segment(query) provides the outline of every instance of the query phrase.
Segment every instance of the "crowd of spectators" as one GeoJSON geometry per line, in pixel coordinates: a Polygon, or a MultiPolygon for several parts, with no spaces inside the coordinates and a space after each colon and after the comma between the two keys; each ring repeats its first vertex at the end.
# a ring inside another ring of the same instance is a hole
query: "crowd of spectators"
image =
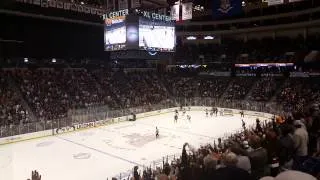
{"type": "Polygon", "coordinates": [[[256,79],[257,78],[249,77],[236,77],[235,79],[234,77],[228,88],[224,97],[224,98],[228,100],[237,99],[244,99],[249,92],[253,84],[255,83],[256,79]]]}
{"type": "Polygon", "coordinates": [[[249,98],[250,100],[257,101],[269,101],[272,96],[273,98],[273,96],[277,90],[283,83],[284,79],[282,78],[264,77],[266,78],[261,78],[254,86],[252,90],[252,92],[249,98]]]}
{"type": "Polygon", "coordinates": [[[66,117],[69,109],[78,108],[84,108],[96,105],[100,105],[104,104],[101,100],[102,95],[100,89],[97,87],[93,78],[85,69],[69,69],[62,70],[44,69],[31,70],[27,69],[12,70],[11,72],[18,85],[20,90],[37,117],[41,121],[66,117]]]}
{"type": "Polygon", "coordinates": [[[280,103],[284,105],[285,109],[286,107],[288,111],[299,110],[301,110],[304,106],[308,106],[314,103],[319,101],[320,95],[319,89],[320,87],[318,81],[319,83],[319,78],[293,78],[288,80],[287,80],[277,96],[276,100],[280,103]]]}
{"type": "Polygon", "coordinates": [[[224,92],[228,87],[230,80],[229,78],[220,77],[218,78],[204,78],[199,79],[198,84],[199,96],[202,97],[207,97],[218,98],[222,96],[224,92]]]}
{"type": "Polygon", "coordinates": [[[121,97],[122,102],[124,105],[124,107],[131,107],[148,105],[155,104],[167,99],[168,94],[166,88],[163,86],[159,76],[154,72],[130,72],[122,75],[124,80],[125,81],[121,81],[121,86],[119,86],[120,90],[122,96],[121,97]]]}
{"type": "Polygon", "coordinates": [[[16,124],[24,123],[29,121],[29,113],[23,106],[21,102],[21,98],[16,90],[10,85],[9,81],[9,77],[10,77],[8,73],[1,71],[0,72],[0,127],[3,126],[14,125],[12,124],[18,125],[16,124]]]}

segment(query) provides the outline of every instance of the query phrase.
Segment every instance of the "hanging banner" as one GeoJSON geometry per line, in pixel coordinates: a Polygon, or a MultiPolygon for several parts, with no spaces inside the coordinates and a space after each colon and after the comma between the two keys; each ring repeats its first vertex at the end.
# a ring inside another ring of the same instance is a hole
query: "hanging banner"
{"type": "Polygon", "coordinates": [[[71,6],[71,4],[69,3],[64,3],[64,8],[65,10],[69,10],[71,6]]]}
{"type": "Polygon", "coordinates": [[[35,5],[39,5],[40,6],[41,5],[41,1],[39,0],[33,0],[33,4],[35,5]]]}
{"type": "Polygon", "coordinates": [[[90,10],[91,12],[90,13],[94,15],[98,12],[97,11],[95,8],[91,8],[90,10]]]}
{"type": "Polygon", "coordinates": [[[191,2],[187,3],[183,3],[182,6],[182,20],[187,20],[192,19],[193,5],[193,3],[191,2]]]}
{"type": "Polygon", "coordinates": [[[128,9],[128,0],[118,0],[118,8],[119,10],[128,9]]]}
{"type": "Polygon", "coordinates": [[[84,12],[84,7],[80,5],[77,6],[78,12],[84,12]]]}
{"type": "Polygon", "coordinates": [[[49,8],[50,7],[54,7],[52,8],[56,7],[56,1],[52,0],[48,1],[49,8]]]}
{"type": "Polygon", "coordinates": [[[83,7],[83,12],[88,14],[89,12],[90,14],[90,8],[86,6],[83,7]]]}
{"type": "Polygon", "coordinates": [[[180,8],[180,7],[177,3],[175,6],[174,4],[171,8],[171,13],[170,13],[173,20],[178,21],[180,20],[179,16],[180,8]]]}
{"type": "Polygon", "coordinates": [[[73,4],[72,3],[70,9],[73,11],[77,11],[77,5],[73,4]]]}
{"type": "Polygon", "coordinates": [[[63,9],[64,6],[63,2],[58,1],[56,4],[57,6],[57,8],[62,9],[63,9]]]}
{"type": "Polygon", "coordinates": [[[43,7],[47,8],[48,7],[48,3],[47,0],[42,0],[41,3],[41,7],[43,7]]]}

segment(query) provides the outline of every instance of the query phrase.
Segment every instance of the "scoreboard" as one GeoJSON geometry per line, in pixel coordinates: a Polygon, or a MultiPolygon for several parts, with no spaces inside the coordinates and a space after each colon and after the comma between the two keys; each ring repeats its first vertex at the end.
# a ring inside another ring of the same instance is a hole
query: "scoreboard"
{"type": "Polygon", "coordinates": [[[175,29],[175,22],[168,16],[158,14],[145,11],[139,11],[139,13],[129,14],[127,10],[122,10],[119,12],[111,12],[104,15],[104,47],[105,51],[133,50],[142,50],[166,52],[171,52],[175,51],[176,38],[175,29]]]}

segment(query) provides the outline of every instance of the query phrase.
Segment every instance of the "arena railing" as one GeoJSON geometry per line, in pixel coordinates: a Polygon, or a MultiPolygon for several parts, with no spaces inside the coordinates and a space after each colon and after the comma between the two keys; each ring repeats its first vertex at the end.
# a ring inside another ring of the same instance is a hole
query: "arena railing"
{"type": "MultiPolygon", "coordinates": [[[[175,98],[168,99],[159,103],[129,108],[122,108],[114,110],[111,109],[107,106],[94,106],[84,109],[70,109],[68,113],[67,117],[45,121],[35,122],[24,124],[5,126],[0,127],[0,138],[5,137],[29,133],[46,130],[71,126],[76,124],[80,124],[98,121],[103,120],[107,120],[131,115],[131,113],[137,114],[142,113],[164,109],[183,106],[205,106],[238,109],[256,111],[282,115],[283,111],[284,113],[282,106],[272,102],[273,103],[257,102],[253,101],[235,100],[218,99],[206,97],[195,97],[191,98],[183,97],[177,97],[175,98]]],[[[121,120],[116,120],[117,122],[121,120]]]]}

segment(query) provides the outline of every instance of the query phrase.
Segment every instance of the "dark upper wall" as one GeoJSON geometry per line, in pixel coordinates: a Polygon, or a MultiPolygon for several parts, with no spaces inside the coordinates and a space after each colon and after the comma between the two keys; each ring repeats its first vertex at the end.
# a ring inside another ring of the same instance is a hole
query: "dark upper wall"
{"type": "Polygon", "coordinates": [[[68,58],[74,57],[79,58],[83,57],[96,58],[108,58],[108,53],[104,52],[103,47],[103,27],[82,25],[78,24],[31,18],[19,16],[14,16],[1,14],[0,19],[2,28],[0,28],[0,39],[24,41],[23,43],[11,42],[6,42],[2,41],[0,44],[0,56],[5,57],[43,57],[68,58]]]}

